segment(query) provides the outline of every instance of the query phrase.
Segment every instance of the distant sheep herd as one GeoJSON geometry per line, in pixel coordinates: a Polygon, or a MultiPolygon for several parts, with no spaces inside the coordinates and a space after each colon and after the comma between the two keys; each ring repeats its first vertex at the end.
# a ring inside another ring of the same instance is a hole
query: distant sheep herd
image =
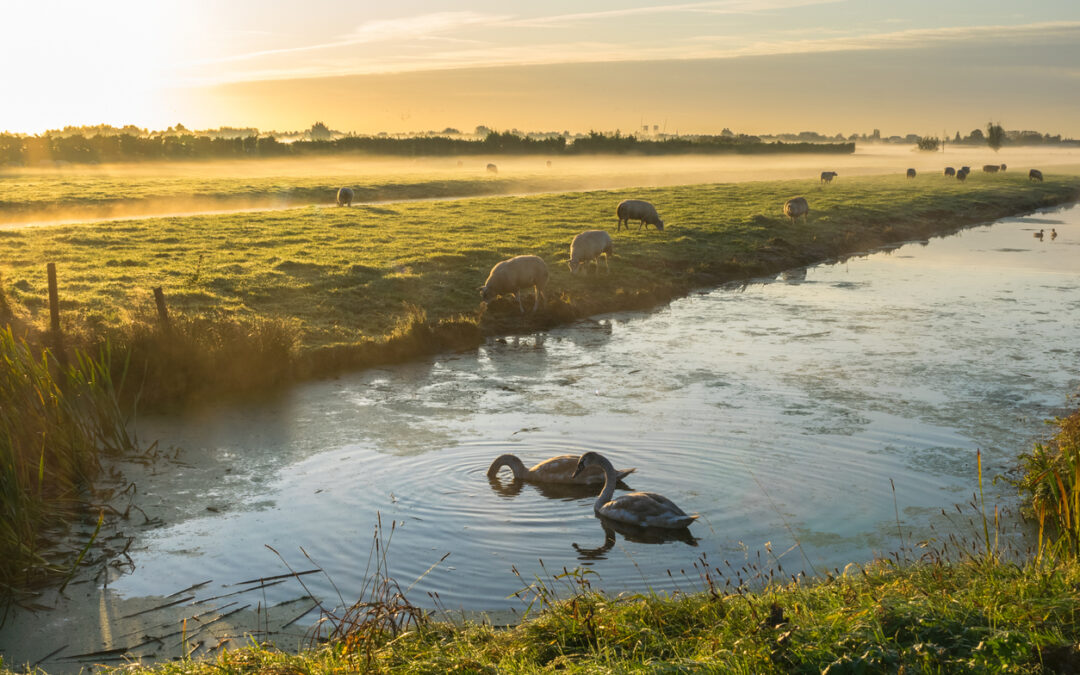
{"type": "MultiPolygon", "coordinates": [[[[498,262],[491,270],[484,284],[479,288],[482,301],[486,304],[503,295],[512,295],[517,299],[520,312],[525,313],[520,292],[532,288],[534,294],[533,313],[539,309],[549,275],[547,264],[537,255],[520,255],[498,262]]],[[[610,273],[610,260],[613,254],[613,239],[606,230],[587,230],[575,236],[571,242],[568,266],[572,275],[592,264],[599,273],[599,260],[603,255],[605,268],[610,273]]],[[[630,221],[639,221],[639,231],[651,224],[658,231],[664,231],[664,223],[653,203],[638,199],[627,199],[620,202],[616,208],[618,233],[624,226],[630,231],[630,221]]],[[[783,212],[794,226],[800,217],[806,223],[810,209],[806,198],[799,196],[784,201],[783,212]]],[[[964,182],[972,170],[968,165],[960,168],[944,167],[943,175],[964,182]]],[[[338,189],[336,201],[339,206],[350,206],[354,198],[354,191],[349,186],[338,189]]],[[[987,164],[982,167],[983,172],[990,174],[1007,171],[1007,164],[987,164]]],[[[821,184],[830,184],[839,174],[834,171],[822,171],[820,177],[821,184]]],[[[1042,171],[1032,168],[1028,174],[1029,182],[1043,182],[1042,171]]],[[[905,175],[909,179],[917,178],[916,168],[908,168],[905,175]]],[[[489,173],[498,173],[497,165],[488,163],[486,169],[489,173]]]]}

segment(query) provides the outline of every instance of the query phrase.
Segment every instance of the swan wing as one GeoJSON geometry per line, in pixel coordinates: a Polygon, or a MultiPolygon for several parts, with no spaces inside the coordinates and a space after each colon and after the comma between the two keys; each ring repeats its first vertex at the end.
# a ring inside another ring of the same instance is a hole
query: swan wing
{"type": "Polygon", "coordinates": [[[656,493],[642,492],[624,494],[604,504],[598,510],[599,514],[620,522],[647,527],[679,528],[688,526],[697,516],[690,516],[670,500],[656,493]]]}

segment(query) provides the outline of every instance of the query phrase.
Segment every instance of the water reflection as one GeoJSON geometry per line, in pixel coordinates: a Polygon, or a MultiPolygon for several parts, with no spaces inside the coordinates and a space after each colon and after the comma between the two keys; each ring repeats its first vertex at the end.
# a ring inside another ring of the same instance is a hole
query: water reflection
{"type": "Polygon", "coordinates": [[[604,543],[596,548],[586,548],[575,542],[572,546],[581,561],[594,561],[605,560],[609,551],[615,546],[617,540],[616,533],[620,534],[629,542],[640,544],[661,544],[679,542],[696,547],[700,538],[694,536],[688,528],[674,529],[636,526],[609,519],[602,516],[597,516],[604,535],[604,543]]]}

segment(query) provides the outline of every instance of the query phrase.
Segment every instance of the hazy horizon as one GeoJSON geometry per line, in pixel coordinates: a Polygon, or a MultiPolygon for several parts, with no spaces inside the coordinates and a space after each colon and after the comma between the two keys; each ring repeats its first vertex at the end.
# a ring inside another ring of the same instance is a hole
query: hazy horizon
{"type": "Polygon", "coordinates": [[[342,131],[395,133],[452,127],[584,132],[593,129],[635,131],[644,123],[672,133],[781,133],[811,130],[830,135],[881,131],[883,135],[964,135],[992,120],[1009,128],[1080,137],[1080,5],[1059,0],[1022,6],[1002,0],[933,3],[921,0],[890,8],[847,0],[717,0],[666,4],[594,2],[587,8],[561,0],[542,5],[475,0],[464,3],[406,1],[375,7],[327,0],[218,3],[172,0],[146,5],[129,0],[111,0],[83,5],[60,2],[18,3],[2,12],[11,25],[24,26],[0,44],[0,53],[10,65],[0,75],[4,90],[24,93],[8,100],[0,114],[0,130],[32,134],[69,125],[126,124],[162,129],[180,123],[190,128],[247,126],[284,131],[308,128],[316,120],[342,131]]]}

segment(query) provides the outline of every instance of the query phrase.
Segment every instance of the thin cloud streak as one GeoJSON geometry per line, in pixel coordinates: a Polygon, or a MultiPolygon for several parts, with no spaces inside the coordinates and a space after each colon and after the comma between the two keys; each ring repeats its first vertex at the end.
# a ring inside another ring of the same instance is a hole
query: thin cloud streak
{"type": "Polygon", "coordinates": [[[246,61],[264,57],[318,51],[408,38],[417,40],[469,26],[496,25],[506,20],[507,16],[467,12],[442,12],[401,19],[372,21],[361,25],[349,35],[334,41],[315,44],[264,50],[198,61],[191,65],[207,65],[246,61]]]}
{"type": "Polygon", "coordinates": [[[370,21],[360,25],[352,33],[332,41],[307,45],[270,49],[196,61],[191,65],[207,65],[246,61],[271,56],[319,51],[372,43],[405,39],[416,39],[467,27],[511,28],[565,26],[586,21],[642,15],[693,12],[713,14],[753,14],[782,9],[836,3],[844,0],[710,0],[705,2],[686,3],[675,5],[662,5],[531,18],[518,18],[507,15],[466,11],[440,12],[396,19],[370,21]]]}
{"type": "Polygon", "coordinates": [[[674,13],[741,14],[756,14],[781,9],[837,3],[844,0],[714,0],[706,2],[687,3],[675,5],[661,5],[591,12],[587,12],[521,19],[507,21],[503,25],[517,27],[558,27],[588,21],[634,16],[674,13]]]}
{"type": "MultiPolygon", "coordinates": [[[[340,60],[332,65],[308,65],[295,67],[254,69],[215,79],[208,79],[198,84],[223,84],[227,82],[257,81],[474,68],[616,62],[671,61],[738,58],[742,57],[901,49],[981,42],[1013,43],[1054,38],[1080,39],[1080,21],[1037,22],[1018,26],[972,26],[931,29],[907,29],[899,31],[835,37],[813,40],[774,39],[757,41],[734,47],[714,48],[709,43],[732,43],[729,35],[698,36],[676,45],[628,47],[620,43],[580,42],[501,46],[493,45],[450,51],[433,52],[424,56],[380,56],[377,67],[373,67],[369,58],[358,56],[352,57],[356,61],[340,60]]],[[[296,50],[273,50],[278,53],[296,50]]]]}

